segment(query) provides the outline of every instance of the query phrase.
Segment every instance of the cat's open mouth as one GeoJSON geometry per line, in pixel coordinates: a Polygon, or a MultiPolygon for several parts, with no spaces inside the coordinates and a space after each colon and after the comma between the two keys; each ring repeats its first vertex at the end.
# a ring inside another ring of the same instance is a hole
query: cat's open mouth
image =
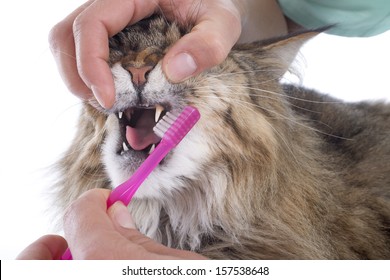
{"type": "Polygon", "coordinates": [[[161,105],[155,105],[157,106],[139,107],[132,107],[120,112],[116,113],[119,123],[122,144],[118,149],[117,153],[121,155],[131,150],[142,152],[146,154],[150,154],[161,139],[153,132],[153,128],[156,124],[168,111],[161,105]]]}

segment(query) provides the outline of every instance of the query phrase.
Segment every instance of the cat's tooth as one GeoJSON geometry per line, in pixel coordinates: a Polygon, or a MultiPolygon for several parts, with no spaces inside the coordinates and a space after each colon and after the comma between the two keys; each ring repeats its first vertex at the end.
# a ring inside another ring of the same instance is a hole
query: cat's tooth
{"type": "Polygon", "coordinates": [[[119,112],[118,115],[119,119],[122,119],[123,115],[123,112],[119,112]]]}
{"type": "Polygon", "coordinates": [[[123,144],[123,149],[125,152],[129,150],[129,149],[125,143],[124,141],[123,144]]]}
{"type": "Polygon", "coordinates": [[[153,144],[150,149],[148,153],[149,154],[151,154],[154,150],[156,145],[154,144],[153,144]]]}
{"type": "Polygon", "coordinates": [[[160,117],[162,112],[164,111],[164,107],[160,105],[156,105],[155,118],[155,122],[157,123],[160,117]]]}

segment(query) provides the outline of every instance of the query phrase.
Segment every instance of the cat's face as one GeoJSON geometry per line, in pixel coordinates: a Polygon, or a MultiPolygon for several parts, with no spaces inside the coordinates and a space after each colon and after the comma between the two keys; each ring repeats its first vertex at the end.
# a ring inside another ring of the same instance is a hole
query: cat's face
{"type": "MultiPolygon", "coordinates": [[[[181,32],[176,25],[167,25],[161,17],[152,21],[148,20],[126,29],[110,40],[110,64],[114,80],[116,92],[116,101],[107,120],[107,137],[104,146],[104,162],[113,185],[116,186],[128,179],[131,175],[140,165],[159,142],[160,138],[155,135],[152,130],[156,123],[160,119],[169,111],[180,111],[188,104],[194,104],[193,96],[193,87],[189,84],[173,84],[168,81],[161,69],[161,60],[169,47],[181,37],[181,32]]],[[[197,172],[193,162],[201,162],[202,151],[193,152],[193,146],[199,146],[201,134],[197,133],[190,133],[176,149],[170,153],[149,177],[142,188],[137,192],[137,197],[152,196],[159,196],[159,191],[166,191],[176,186],[176,179],[181,176],[191,176],[197,172]]]]}
{"type": "MultiPolygon", "coordinates": [[[[158,198],[164,195],[171,195],[174,191],[188,185],[188,181],[193,180],[207,172],[208,167],[229,151],[240,154],[244,157],[254,152],[247,150],[247,146],[252,140],[264,144],[273,140],[273,130],[266,116],[274,114],[271,104],[280,98],[266,91],[257,90],[263,82],[271,92],[276,86],[282,72],[275,65],[274,69],[267,63],[262,70],[257,61],[253,61],[253,56],[263,57],[265,51],[260,47],[254,50],[250,48],[232,52],[225,62],[203,74],[182,83],[174,84],[168,81],[162,70],[161,60],[169,47],[184,34],[176,25],[168,24],[160,17],[151,20],[147,20],[126,29],[110,40],[110,63],[116,90],[116,102],[111,110],[104,112],[109,114],[107,121],[107,134],[103,149],[104,163],[113,185],[116,186],[128,179],[159,142],[159,138],[154,134],[152,129],[158,120],[169,111],[181,111],[187,104],[197,107],[201,114],[201,119],[198,123],[183,140],[161,163],[148,178],[136,194],[137,198],[150,197],[158,198]],[[261,138],[253,130],[261,131],[261,138]]],[[[264,60],[270,59],[268,55],[264,60]]]]}

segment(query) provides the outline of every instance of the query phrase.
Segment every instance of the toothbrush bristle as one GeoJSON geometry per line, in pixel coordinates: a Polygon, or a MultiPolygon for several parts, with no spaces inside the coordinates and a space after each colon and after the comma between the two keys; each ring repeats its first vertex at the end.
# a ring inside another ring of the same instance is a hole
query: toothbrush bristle
{"type": "Polygon", "coordinates": [[[169,112],[157,123],[153,129],[156,135],[169,141],[172,141],[175,145],[178,144],[191,129],[199,119],[200,117],[199,111],[195,108],[191,106],[187,106],[180,114],[176,114],[169,112]]]}

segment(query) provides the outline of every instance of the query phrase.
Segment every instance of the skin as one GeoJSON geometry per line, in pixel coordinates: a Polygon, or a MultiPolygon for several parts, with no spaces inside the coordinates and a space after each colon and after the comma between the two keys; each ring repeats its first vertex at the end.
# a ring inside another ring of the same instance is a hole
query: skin
{"type": "Polygon", "coordinates": [[[121,202],[117,202],[107,210],[106,206],[106,202],[110,192],[102,189],[94,189],[85,193],[70,206],[66,214],[64,221],[64,229],[66,240],[63,237],[55,235],[47,235],[40,238],[31,244],[18,255],[17,259],[26,260],[36,259],[43,260],[49,260],[60,259],[68,246],[72,253],[73,259],[166,259],[170,260],[175,259],[206,259],[202,256],[192,252],[179,250],[166,247],[152,240],[139,232],[136,228],[132,218],[126,207],[121,202]]]}
{"type": "Polygon", "coordinates": [[[103,107],[111,108],[115,100],[115,95],[113,79],[107,63],[108,57],[108,38],[114,35],[128,25],[132,24],[158,11],[163,13],[170,20],[175,19],[182,23],[191,20],[196,24],[193,30],[174,45],[165,56],[162,63],[163,70],[169,80],[173,82],[180,82],[222,62],[234,44],[239,40],[241,42],[267,38],[287,33],[287,24],[276,0],[205,0],[199,1],[184,0],[90,0],[78,8],[50,30],[49,43],[60,73],[65,83],[71,92],[82,99],[96,98],[103,107]]]}

